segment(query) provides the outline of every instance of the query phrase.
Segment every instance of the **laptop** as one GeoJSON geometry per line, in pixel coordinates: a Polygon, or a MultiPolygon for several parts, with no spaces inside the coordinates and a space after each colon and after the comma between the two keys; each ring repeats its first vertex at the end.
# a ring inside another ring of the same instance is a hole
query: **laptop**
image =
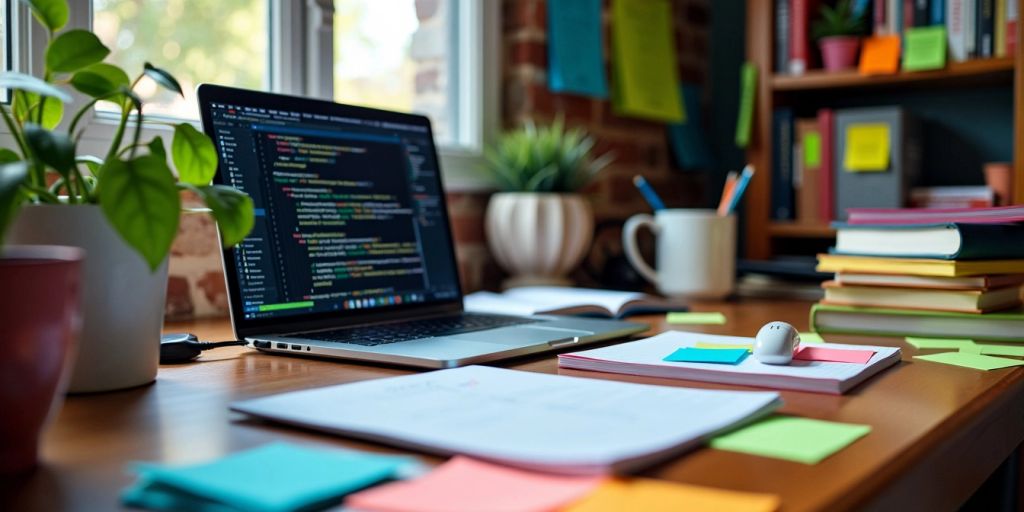
{"type": "Polygon", "coordinates": [[[645,331],[647,325],[594,318],[476,314],[465,312],[437,155],[429,120],[423,116],[338,104],[330,102],[203,84],[197,89],[204,129],[214,142],[220,160],[214,183],[236,187],[253,197],[256,215],[254,231],[241,243],[223,252],[232,324],[237,338],[262,351],[281,354],[328,357],[430,368],[448,368],[593,343],[645,331]]]}

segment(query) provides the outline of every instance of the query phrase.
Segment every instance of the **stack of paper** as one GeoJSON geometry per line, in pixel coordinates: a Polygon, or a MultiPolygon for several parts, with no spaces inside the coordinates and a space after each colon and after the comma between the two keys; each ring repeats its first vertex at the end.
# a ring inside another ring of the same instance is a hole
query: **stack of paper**
{"type": "Polygon", "coordinates": [[[513,288],[500,294],[485,291],[475,292],[464,297],[465,310],[473,312],[527,316],[542,314],[573,315],[585,315],[620,318],[633,314],[672,311],[686,311],[686,305],[679,301],[651,296],[643,293],[569,287],[536,286],[513,288]]]}
{"type": "Polygon", "coordinates": [[[707,343],[749,345],[754,341],[750,338],[712,335],[686,332],[669,331],[647,339],[559,356],[559,367],[565,368],[668,378],[696,380],[710,382],[841,394],[887,367],[897,363],[902,355],[898,347],[828,344],[829,350],[871,350],[876,353],[865,364],[823,361],[794,360],[790,365],[764,365],[751,356],[734,365],[693,362],[672,362],[663,360],[678,349],[707,343]]]}
{"type": "Polygon", "coordinates": [[[782,404],[776,392],[740,392],[690,389],[577,378],[475,366],[355,383],[277,395],[233,404],[232,409],[252,415],[304,427],[444,454],[461,454],[515,466],[567,474],[591,474],[633,470],[676,455],[702,443],[708,437],[771,412],[782,404]]]}

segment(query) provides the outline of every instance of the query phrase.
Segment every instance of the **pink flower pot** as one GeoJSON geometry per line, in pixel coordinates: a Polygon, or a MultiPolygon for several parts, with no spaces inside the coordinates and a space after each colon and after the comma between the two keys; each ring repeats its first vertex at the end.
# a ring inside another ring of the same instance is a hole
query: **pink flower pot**
{"type": "Polygon", "coordinates": [[[32,469],[37,463],[40,437],[48,419],[60,408],[66,383],[67,363],[81,324],[79,296],[80,268],[84,252],[78,248],[55,246],[10,246],[0,252],[0,323],[4,330],[3,340],[4,350],[0,358],[0,440],[0,476],[11,475],[32,469]]]}
{"type": "Polygon", "coordinates": [[[830,37],[822,38],[819,42],[825,69],[829,71],[838,71],[850,69],[856,67],[860,43],[860,38],[856,36],[834,36],[830,37]]]}

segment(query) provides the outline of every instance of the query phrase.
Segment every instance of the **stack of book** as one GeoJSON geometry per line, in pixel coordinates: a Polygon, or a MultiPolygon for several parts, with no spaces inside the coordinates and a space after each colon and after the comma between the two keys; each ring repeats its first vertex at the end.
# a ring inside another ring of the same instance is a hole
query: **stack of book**
{"type": "Polygon", "coordinates": [[[905,336],[945,337],[1024,342],[1024,312],[1021,308],[1021,294],[1024,281],[1024,206],[997,208],[936,210],[932,209],[850,210],[848,222],[835,224],[837,231],[836,245],[830,253],[819,255],[818,271],[835,273],[835,279],[822,284],[826,296],[812,309],[811,322],[817,332],[905,336]]]}

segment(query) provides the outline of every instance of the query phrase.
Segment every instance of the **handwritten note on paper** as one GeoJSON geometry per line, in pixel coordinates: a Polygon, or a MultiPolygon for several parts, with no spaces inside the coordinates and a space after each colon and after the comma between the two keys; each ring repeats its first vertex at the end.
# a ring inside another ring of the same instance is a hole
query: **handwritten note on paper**
{"type": "Polygon", "coordinates": [[[905,337],[906,342],[918,349],[950,349],[957,350],[965,346],[975,345],[975,341],[968,339],[953,339],[935,338],[913,337],[905,337]]]}
{"type": "Polygon", "coordinates": [[[890,142],[890,126],[885,123],[867,123],[863,124],[852,124],[846,128],[846,139],[844,159],[844,168],[849,172],[875,172],[886,171],[889,167],[891,151],[890,142]]]}
{"type": "Polygon", "coordinates": [[[945,68],[946,62],[946,50],[947,46],[946,27],[940,26],[919,27],[907,29],[904,34],[905,48],[903,59],[903,68],[908,71],[919,71],[945,68]]]}
{"type": "Polygon", "coordinates": [[[785,416],[773,416],[764,420],[712,439],[710,444],[713,448],[787,460],[814,465],[870,433],[871,427],[867,425],[848,424],[805,418],[785,416]]]}
{"type": "Polygon", "coordinates": [[[683,122],[686,116],[679,94],[679,82],[672,22],[673,18],[671,4],[666,0],[647,0],[640,2],[632,0],[612,0],[612,27],[613,67],[616,79],[612,96],[613,108],[617,114],[667,122],[683,122]]]}
{"type": "Polygon", "coordinates": [[[895,74],[899,69],[901,41],[900,37],[895,35],[869,37],[864,40],[859,67],[859,74],[866,75],[895,74]]]}
{"type": "Polygon", "coordinates": [[[823,347],[801,346],[794,354],[793,358],[797,360],[839,362],[844,363],[867,364],[876,352],[872,350],[860,350],[838,349],[823,347]]]}
{"type": "Polygon", "coordinates": [[[633,479],[625,480],[618,479],[605,481],[595,492],[567,508],[562,512],[599,512],[644,511],[749,512],[772,512],[780,506],[780,499],[774,495],[723,490],[686,484],[680,484],[650,479],[633,479]]]}
{"type": "Polygon", "coordinates": [[[918,359],[945,364],[986,371],[1016,366],[1020,366],[1024,365],[1024,361],[1000,357],[995,357],[986,355],[963,352],[947,352],[943,353],[915,356],[914,359],[918,359]]]}
{"type": "Polygon", "coordinates": [[[721,312],[675,312],[666,314],[666,322],[670,324],[691,324],[695,325],[706,324],[713,324],[720,325],[726,323],[726,317],[721,312]]]}
{"type": "Polygon", "coordinates": [[[706,348],[684,347],[677,350],[664,358],[664,361],[672,362],[711,363],[736,365],[743,361],[747,356],[749,352],[746,348],[732,349],[712,349],[706,348]]]}
{"type": "Polygon", "coordinates": [[[485,510],[499,512],[505,511],[542,512],[556,510],[593,492],[603,482],[601,477],[561,476],[515,469],[458,456],[445,463],[428,474],[419,478],[382,485],[349,496],[345,501],[346,507],[359,510],[420,511],[457,511],[472,512],[485,510]]]}
{"type": "Polygon", "coordinates": [[[554,92],[572,93],[597,98],[604,99],[608,97],[608,88],[605,72],[603,49],[603,30],[601,18],[601,0],[547,0],[548,28],[548,68],[549,88],[554,92]]]}
{"type": "Polygon", "coordinates": [[[711,349],[744,349],[751,352],[754,344],[732,344],[724,343],[702,342],[698,342],[694,345],[696,348],[711,349]]]}

